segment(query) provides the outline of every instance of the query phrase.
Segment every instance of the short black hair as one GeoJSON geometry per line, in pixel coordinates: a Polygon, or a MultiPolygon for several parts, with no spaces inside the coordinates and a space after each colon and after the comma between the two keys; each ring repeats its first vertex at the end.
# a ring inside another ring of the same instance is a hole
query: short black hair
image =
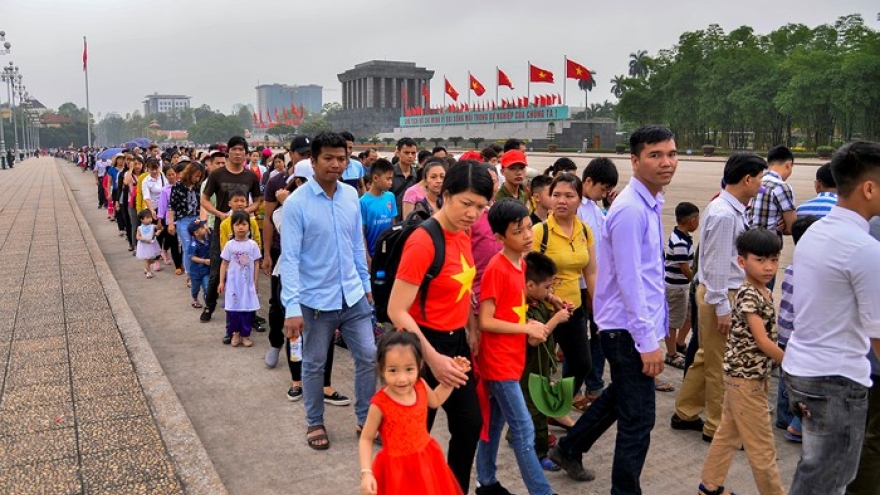
{"type": "Polygon", "coordinates": [[[874,179],[880,181],[880,144],[866,141],[856,141],[841,147],[833,156],[831,162],[831,169],[840,196],[847,197],[851,195],[861,183],[865,181],[867,175],[872,175],[874,179]]]}
{"type": "Polygon", "coordinates": [[[814,215],[806,215],[808,216],[798,217],[792,225],[791,230],[794,243],[797,244],[803,235],[813,223],[817,222],[820,218],[814,215]]]}
{"type": "Polygon", "coordinates": [[[506,152],[510,150],[516,149],[518,150],[524,144],[522,140],[514,138],[511,138],[506,140],[503,146],[503,152],[506,152]]]}
{"type": "Polygon", "coordinates": [[[347,141],[349,141],[354,142],[355,140],[354,136],[349,132],[347,131],[343,131],[339,133],[341,137],[347,141]]]}
{"type": "Polygon", "coordinates": [[[408,137],[404,137],[397,141],[396,148],[399,152],[404,146],[413,146],[417,147],[417,143],[412,138],[408,137]]]}
{"type": "Polygon", "coordinates": [[[312,141],[310,147],[311,153],[313,158],[317,158],[321,153],[323,148],[338,149],[347,149],[347,144],[344,138],[340,134],[333,132],[320,132],[312,141]]]}
{"type": "Polygon", "coordinates": [[[447,152],[447,148],[443,146],[436,146],[431,150],[430,154],[432,155],[435,154],[440,151],[447,152]]]}
{"type": "Polygon", "coordinates": [[[160,168],[160,162],[156,158],[150,157],[144,161],[144,163],[146,168],[160,168]]]}
{"type": "Polygon", "coordinates": [[[768,151],[767,158],[767,163],[776,163],[790,161],[794,162],[794,155],[788,147],[781,145],[772,148],[768,151]]]}
{"type": "Polygon", "coordinates": [[[430,151],[426,150],[420,150],[417,154],[417,163],[421,164],[427,160],[428,158],[432,157],[432,153],[430,151]]]}
{"type": "Polygon", "coordinates": [[[370,170],[370,176],[376,175],[377,176],[381,176],[389,172],[393,172],[394,170],[393,166],[390,161],[384,158],[378,158],[372,163],[370,170]]]}
{"type": "Polygon", "coordinates": [[[598,157],[590,161],[582,173],[582,183],[589,177],[594,184],[603,184],[612,189],[617,186],[619,179],[619,174],[615,164],[611,159],[604,157],[598,157]]]}
{"type": "Polygon", "coordinates": [[[576,171],[577,167],[573,160],[567,157],[559,157],[549,168],[545,170],[544,175],[554,175],[560,172],[569,172],[573,173],[576,171]]]}
{"type": "Polygon", "coordinates": [[[484,162],[489,162],[491,159],[499,157],[495,150],[492,146],[488,146],[480,151],[481,156],[484,162]]]}
{"type": "Polygon", "coordinates": [[[691,217],[699,214],[699,208],[695,204],[688,202],[681,202],[676,206],[675,210],[676,222],[681,223],[687,220],[691,217]]]}
{"type": "Polygon", "coordinates": [[[384,372],[386,357],[388,350],[398,346],[411,348],[416,359],[416,363],[421,375],[421,371],[424,361],[422,349],[420,341],[416,334],[406,331],[391,331],[383,334],[376,343],[377,354],[376,359],[377,367],[380,373],[384,372]]]}
{"type": "Polygon", "coordinates": [[[443,182],[441,190],[441,196],[447,193],[452,196],[466,192],[472,192],[484,198],[488,201],[492,201],[494,193],[494,182],[485,167],[480,163],[474,160],[464,160],[456,164],[448,169],[443,182]]]}
{"type": "Polygon", "coordinates": [[[551,177],[547,175],[539,175],[534,177],[530,183],[530,190],[532,194],[537,194],[542,190],[550,185],[552,181],[551,177]]]}
{"type": "Polygon", "coordinates": [[[744,152],[739,152],[731,155],[725,164],[723,174],[723,179],[726,185],[739,184],[745,176],[755,177],[763,172],[767,167],[767,162],[757,154],[744,152]]]}
{"type": "Polygon", "coordinates": [[[554,278],[558,272],[556,264],[550,257],[543,253],[533,251],[525,254],[526,268],[526,280],[538,284],[543,283],[554,278]]]}
{"type": "Polygon", "coordinates": [[[240,196],[246,198],[248,197],[248,192],[243,187],[237,186],[232,188],[231,188],[228,195],[228,199],[230,200],[235,197],[240,196]]]}
{"type": "Polygon", "coordinates": [[[497,156],[501,157],[500,156],[504,151],[503,146],[497,143],[493,143],[488,146],[490,147],[495,151],[496,155],[497,156]]]}
{"type": "Polygon", "coordinates": [[[245,211],[240,210],[232,212],[230,219],[230,224],[233,225],[244,223],[250,226],[250,214],[245,211]]]}
{"type": "Polygon", "coordinates": [[[234,147],[239,145],[244,147],[245,152],[248,152],[248,142],[244,137],[240,136],[232,136],[228,141],[227,145],[227,149],[230,149],[234,147]]]}
{"type": "Polygon", "coordinates": [[[563,173],[554,179],[553,179],[549,186],[550,188],[549,192],[552,195],[559,183],[566,183],[570,184],[577,194],[579,198],[583,198],[583,188],[581,180],[576,175],[568,173],[563,173]]]}
{"type": "Polygon", "coordinates": [[[836,188],[837,186],[832,173],[830,163],[826,163],[817,168],[815,177],[818,182],[825,188],[836,188]]]}
{"type": "Polygon", "coordinates": [[[658,143],[674,139],[674,135],[671,130],[663,126],[653,125],[648,125],[639,128],[631,134],[629,141],[630,143],[630,150],[632,155],[639,156],[640,152],[644,149],[645,145],[658,143]]]}
{"type": "Polygon", "coordinates": [[[776,233],[763,228],[756,228],[746,231],[739,235],[736,240],[736,247],[738,255],[744,257],[750,254],[755,256],[764,257],[779,255],[782,249],[782,242],[776,233]]]}
{"type": "Polygon", "coordinates": [[[521,202],[514,198],[504,198],[494,203],[490,208],[487,216],[488,222],[493,233],[503,236],[506,235],[507,229],[512,223],[521,225],[524,218],[529,216],[528,208],[521,202]]]}

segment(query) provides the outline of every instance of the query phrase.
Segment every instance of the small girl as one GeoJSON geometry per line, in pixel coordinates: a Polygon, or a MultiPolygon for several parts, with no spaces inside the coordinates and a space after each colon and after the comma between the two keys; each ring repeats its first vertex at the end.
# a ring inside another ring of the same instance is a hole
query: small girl
{"type": "Polygon", "coordinates": [[[137,246],[136,257],[144,261],[144,272],[147,278],[153,278],[153,274],[150,268],[150,263],[160,255],[160,249],[156,239],[159,229],[153,223],[153,217],[150,209],[143,209],[138,214],[140,224],[136,231],[137,246]]]}
{"type": "MultiPolygon", "coordinates": [[[[362,495],[427,494],[463,494],[462,490],[445,460],[443,452],[426,428],[428,407],[436,409],[446,401],[453,389],[441,383],[433,391],[420,376],[423,360],[420,341],[415,334],[403,331],[385,333],[377,343],[377,365],[386,385],[374,395],[359,441],[359,455],[361,470],[361,491],[362,495]],[[372,445],[378,431],[381,435],[383,446],[370,467],[373,450],[372,445]]],[[[465,373],[470,371],[470,363],[465,357],[454,357],[455,364],[465,373]]]]}
{"type": "Polygon", "coordinates": [[[250,336],[254,315],[260,307],[256,289],[259,271],[259,266],[262,255],[257,243],[249,238],[251,217],[246,211],[234,211],[230,219],[234,237],[226,243],[221,254],[220,281],[217,294],[225,293],[226,333],[231,339],[230,343],[234,347],[241,345],[248,347],[253,346],[250,336]]]}

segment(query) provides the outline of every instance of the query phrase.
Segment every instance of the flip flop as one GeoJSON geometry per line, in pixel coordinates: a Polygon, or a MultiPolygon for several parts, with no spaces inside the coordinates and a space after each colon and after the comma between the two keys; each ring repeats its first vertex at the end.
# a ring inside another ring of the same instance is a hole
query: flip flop
{"type": "Polygon", "coordinates": [[[314,450],[320,450],[318,451],[328,450],[330,446],[329,438],[323,425],[316,425],[307,427],[307,445],[314,450]],[[319,430],[324,433],[314,435],[309,435],[312,433],[319,430]],[[325,443],[318,443],[320,442],[327,442],[325,443]]]}
{"type": "Polygon", "coordinates": [[[659,392],[671,392],[675,391],[675,387],[670,383],[666,381],[660,380],[662,381],[655,381],[655,390],[659,392]]]}

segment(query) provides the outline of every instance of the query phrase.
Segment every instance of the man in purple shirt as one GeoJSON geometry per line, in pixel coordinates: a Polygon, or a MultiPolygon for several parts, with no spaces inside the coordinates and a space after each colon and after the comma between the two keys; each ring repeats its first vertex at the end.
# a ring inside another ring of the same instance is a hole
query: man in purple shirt
{"type": "Polygon", "coordinates": [[[608,214],[599,246],[597,283],[593,306],[602,350],[609,363],[613,382],[580,418],[570,431],[549,454],[550,459],[560,464],[574,480],[588,481],[594,478],[593,473],[583,468],[582,456],[609,427],[617,421],[618,429],[612,471],[612,494],[641,495],[640,477],[650,442],[650,433],[655,423],[655,399],[654,378],[664,369],[664,351],[658,343],[666,334],[668,316],[665,295],[663,248],[664,243],[661,216],[663,202],[662,189],[670,183],[677,167],[677,154],[673,133],[664,127],[648,126],[635,130],[630,139],[633,178],[615,200],[608,214]]]}

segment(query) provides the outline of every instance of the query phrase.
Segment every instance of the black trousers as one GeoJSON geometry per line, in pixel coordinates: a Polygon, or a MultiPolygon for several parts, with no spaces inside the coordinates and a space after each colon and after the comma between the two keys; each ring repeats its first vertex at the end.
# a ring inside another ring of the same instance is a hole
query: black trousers
{"type": "MultiPolygon", "coordinates": [[[[450,437],[447,456],[447,461],[463,492],[468,494],[471,471],[482,426],[482,420],[473,373],[469,371],[467,384],[454,390],[442,407],[446,413],[450,437]]],[[[472,361],[470,349],[467,343],[466,330],[460,330],[452,332],[431,330],[423,327],[422,330],[426,338],[438,353],[449,357],[462,356],[472,361]]],[[[424,379],[433,390],[439,383],[429,368],[425,367],[424,379]]],[[[428,409],[428,429],[431,430],[436,416],[436,410],[428,409]]]]}
{"type": "Polygon", "coordinates": [[[117,222],[120,231],[125,231],[126,239],[131,247],[135,245],[131,243],[132,235],[132,224],[127,204],[121,203],[117,211],[117,222]]]}
{"type": "Polygon", "coordinates": [[[104,177],[97,177],[97,185],[98,207],[107,207],[107,202],[106,193],[103,184],[104,177]]]}
{"type": "Polygon", "coordinates": [[[210,272],[208,290],[206,296],[206,309],[212,312],[216,310],[218,295],[221,259],[219,254],[221,254],[219,236],[219,230],[211,233],[210,258],[210,272]]]}
{"type": "Polygon", "coordinates": [[[568,321],[559,325],[553,333],[556,341],[564,355],[563,372],[563,377],[574,377],[574,390],[579,391],[583,385],[587,375],[592,367],[589,336],[584,309],[581,307],[575,310],[568,321]]]}
{"type": "Polygon", "coordinates": [[[179,239],[176,233],[172,235],[168,232],[167,227],[163,226],[163,230],[158,239],[162,249],[169,251],[176,269],[183,269],[181,248],[180,246],[179,239]]]}

